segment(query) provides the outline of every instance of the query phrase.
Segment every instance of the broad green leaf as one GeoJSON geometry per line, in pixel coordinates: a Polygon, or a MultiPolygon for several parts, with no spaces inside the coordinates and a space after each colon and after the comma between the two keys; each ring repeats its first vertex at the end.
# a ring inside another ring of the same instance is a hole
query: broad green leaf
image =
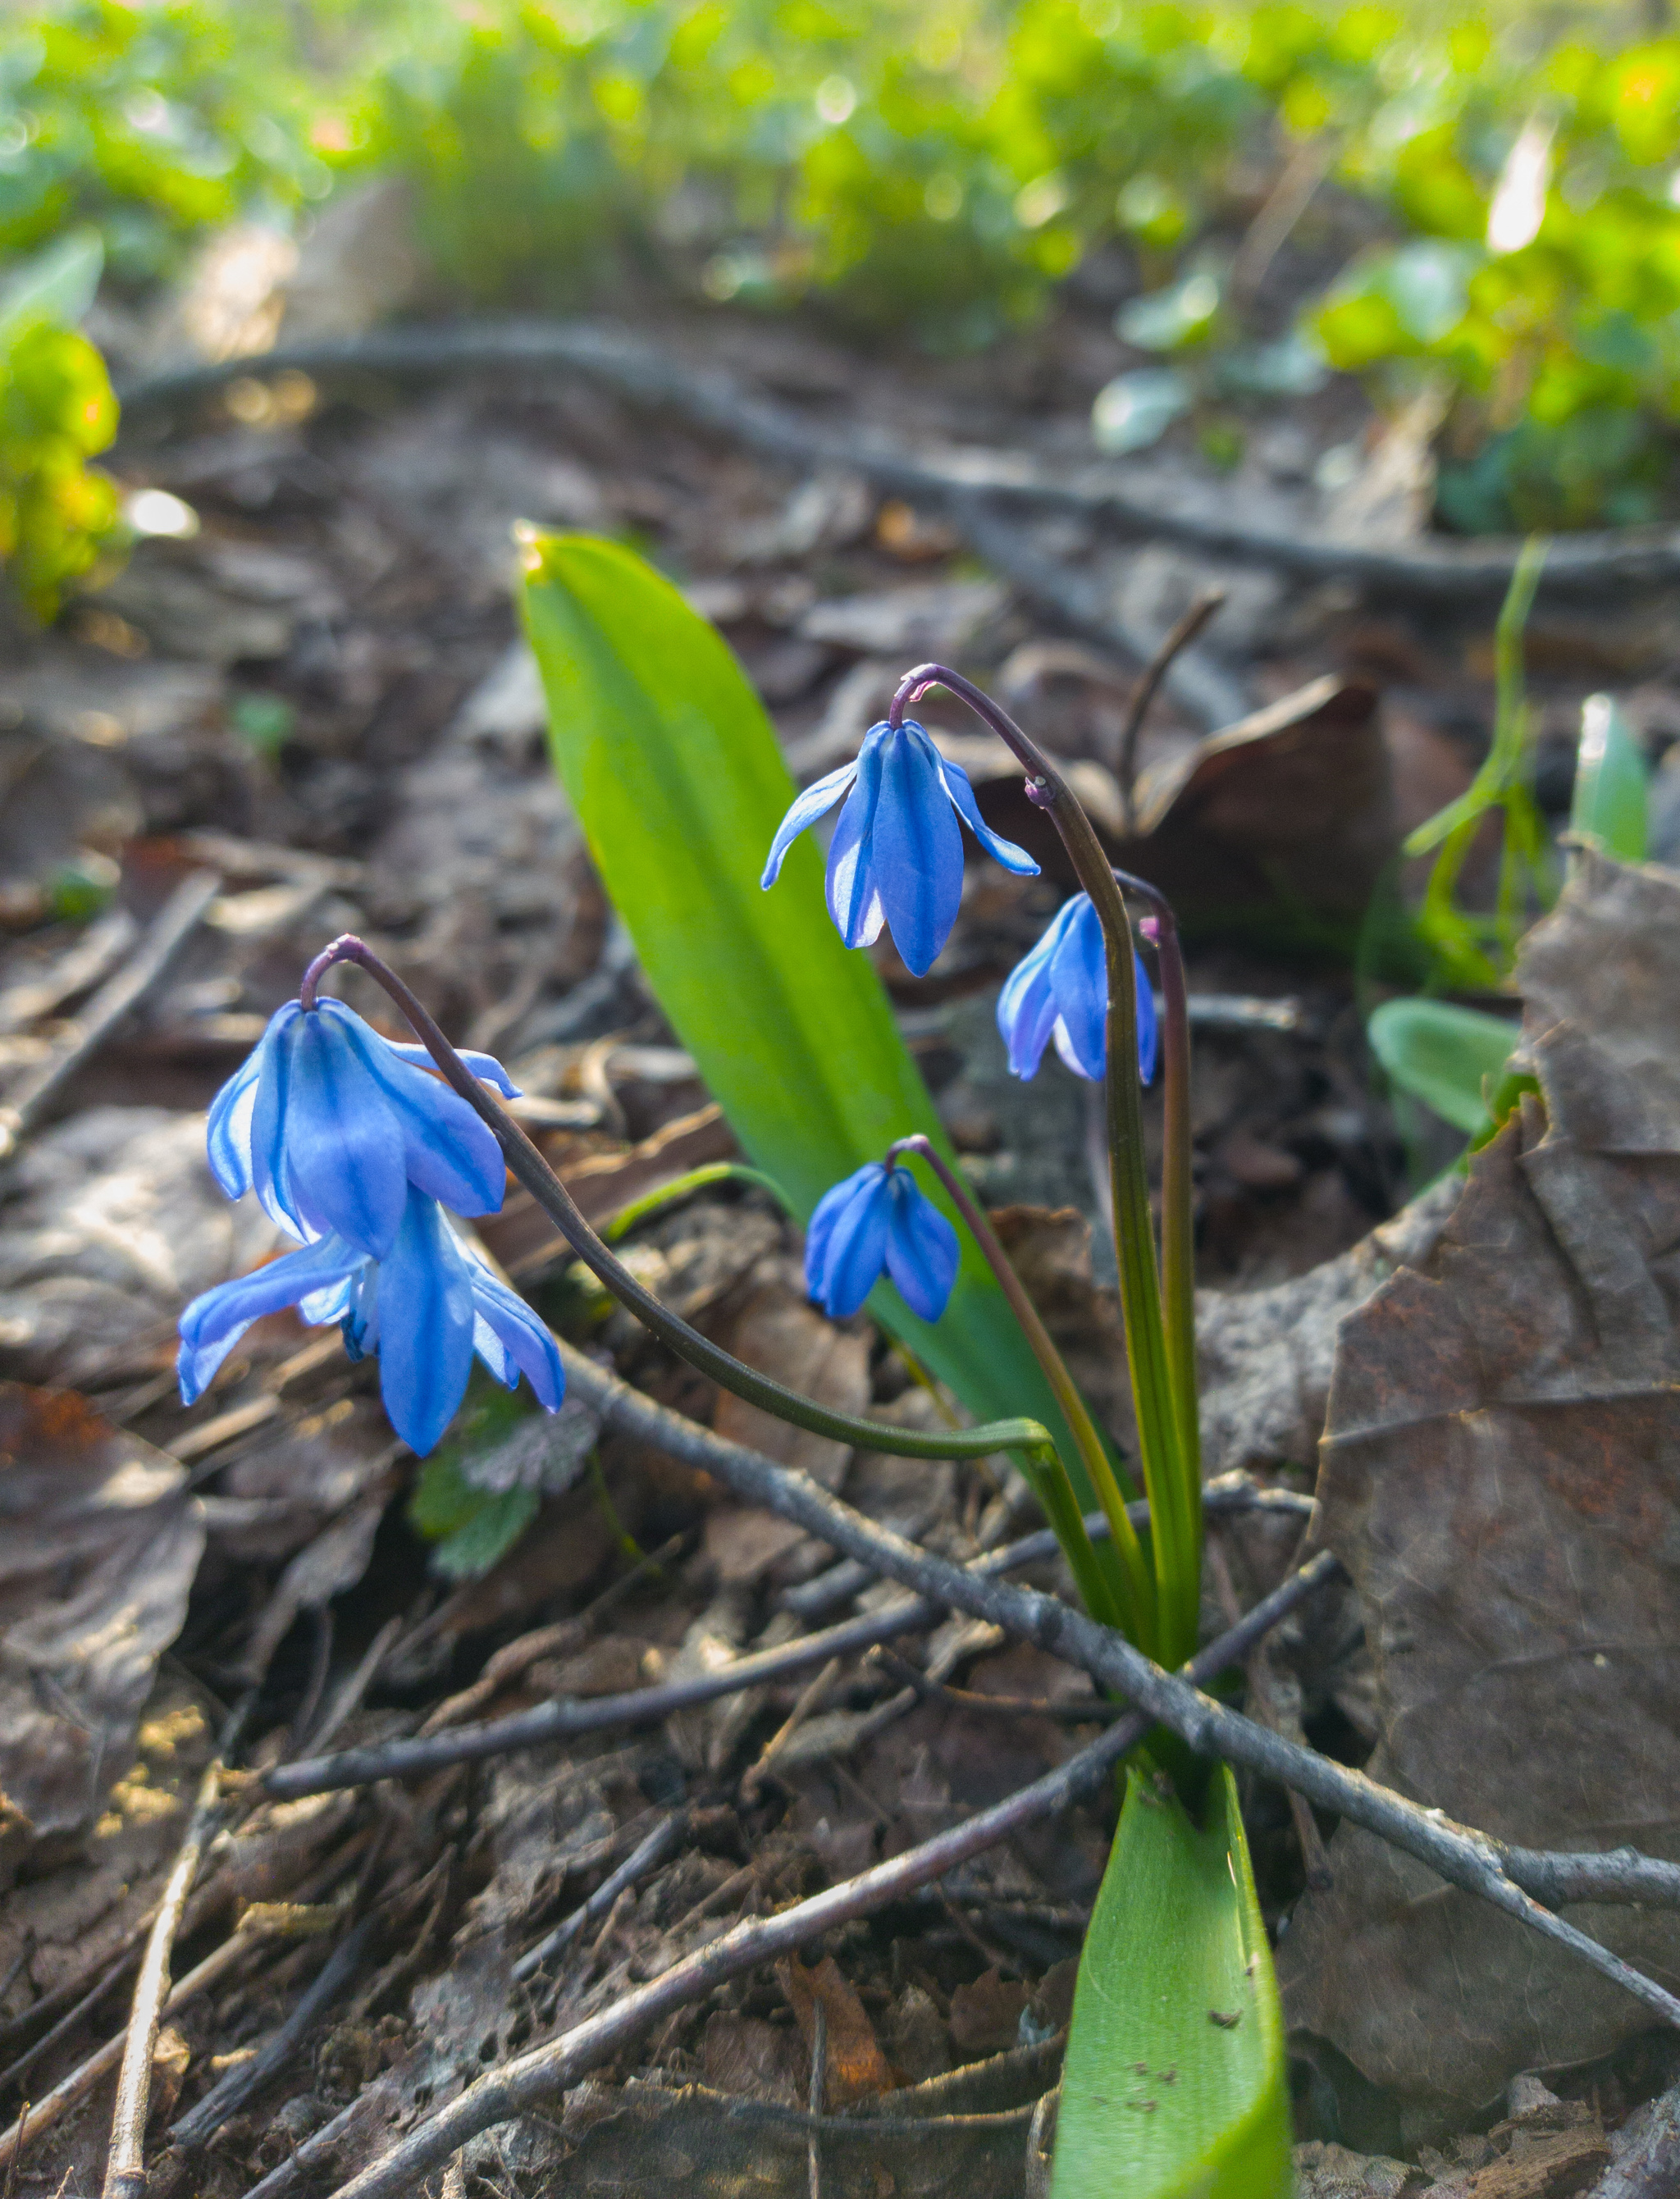
{"type": "Polygon", "coordinates": [[[1498,1079],[1520,1035],[1511,1021],[1448,1003],[1426,999],[1399,999],[1385,1003],[1373,1012],[1367,1027],[1373,1049],[1393,1082],[1457,1129],[1472,1134],[1481,1129],[1487,1113],[1484,1079],[1498,1079]]]}
{"type": "Polygon", "coordinates": [[[1050,2199],[1288,2199],[1292,2191],[1291,2129],[1282,2016],[1231,1771],[1222,1765],[1210,1782],[1205,1826],[1197,1826],[1175,1799],[1158,1793],[1148,1772],[1131,1771],[1118,1829],[1081,1959],[1057,2122],[1050,2199]]]}
{"type": "MultiPolygon", "coordinates": [[[[754,1164],[777,1181],[802,1218],[833,1184],[912,1131],[924,1131],[950,1153],[930,1096],[899,1035],[883,985],[866,955],[844,949],[825,910],[820,852],[808,835],[791,849],[777,887],[767,894],[758,884],[770,841],[796,791],[767,716],[726,643],[668,582],[629,549],[593,537],[524,535],[524,618],[547,692],[555,767],[582,822],[592,856],[666,1013],[754,1164]]],[[[1031,1413],[1061,1438],[1065,1424],[990,1274],[963,1234],[963,1257],[955,1292],[938,1324],[920,1322],[884,1284],[871,1306],[978,1416],[1031,1413]]]]}
{"type": "Polygon", "coordinates": [[[1609,696],[1600,694],[1589,697],[1584,705],[1571,821],[1572,831],[1619,861],[1643,861],[1648,851],[1648,773],[1644,754],[1619,708],[1609,696]]]}

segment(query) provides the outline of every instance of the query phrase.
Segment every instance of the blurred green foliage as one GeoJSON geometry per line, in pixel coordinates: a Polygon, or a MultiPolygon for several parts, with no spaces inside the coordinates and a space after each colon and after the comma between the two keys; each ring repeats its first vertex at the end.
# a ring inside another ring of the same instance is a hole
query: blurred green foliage
{"type": "Polygon", "coordinates": [[[99,278],[102,254],[96,231],[73,232],[11,271],[0,289],[0,558],[22,600],[42,620],[53,616],[66,586],[88,571],[117,536],[121,524],[115,485],[86,461],[109,444],[115,432],[117,407],[101,354],[74,327],[89,306],[99,278]]]}
{"type": "Polygon", "coordinates": [[[1578,0],[1549,6],[1336,5],[1319,0],[295,0],[283,10],[214,0],[48,0],[0,24],[0,254],[21,252],[91,221],[120,281],[167,272],[194,235],[243,209],[286,221],[349,175],[394,169],[412,178],[424,237],[444,278],[475,301],[569,306],[643,280],[767,306],[808,300],[860,329],[942,351],[976,348],[1042,312],[1056,286],[1097,251],[1123,249],[1137,289],[1120,322],[1127,340],[1179,363],[1110,405],[1115,448],[1135,447],[1187,405],[1301,388],[1327,363],[1366,376],[1383,404],[1438,382],[1444,408],[1440,516],[1464,531],[1629,522],[1672,506],[1672,423],[1680,363],[1680,35],[1652,36],[1644,8],[1578,0]],[[1288,330],[1255,324],[1232,263],[1267,190],[1294,158],[1351,194],[1368,240],[1288,330]]]}

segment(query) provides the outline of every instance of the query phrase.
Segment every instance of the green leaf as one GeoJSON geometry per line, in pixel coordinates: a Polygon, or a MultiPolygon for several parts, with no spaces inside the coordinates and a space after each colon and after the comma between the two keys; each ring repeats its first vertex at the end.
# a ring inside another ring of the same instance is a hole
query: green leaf
{"type": "Polygon", "coordinates": [[[1619,706],[1606,694],[1590,697],[1584,705],[1571,820],[1572,832],[1592,842],[1619,861],[1643,861],[1648,853],[1648,772],[1644,753],[1619,706]]]}
{"type": "Polygon", "coordinates": [[[1390,1000],[1374,1012],[1367,1026],[1370,1041],[1380,1065],[1395,1084],[1467,1135],[1480,1131],[1486,1118],[1485,1080],[1499,1078],[1520,1033],[1510,1020],[1440,1001],[1416,998],[1390,1000]]]}
{"type": "Polygon", "coordinates": [[[1062,2081],[1050,2199],[1288,2199],[1293,2189],[1284,2026],[1231,1771],[1221,1765],[1210,1785],[1206,1826],[1200,1827],[1144,1772],[1130,1772],[1121,1819],[1082,1957],[1062,2081]]]}
{"type": "Polygon", "coordinates": [[[465,1580],[484,1576],[514,1545],[540,1510],[540,1493],[535,1489],[520,1485],[493,1493],[474,1486],[460,1460],[451,1452],[435,1455],[425,1461],[408,1508],[409,1521],[423,1537],[436,1544],[430,1557],[433,1571],[447,1579],[465,1580]]]}
{"type": "MultiPolygon", "coordinates": [[[[802,1218],[832,1185],[902,1136],[922,1130],[954,1158],[928,1092],[899,1034],[884,990],[868,956],[843,948],[825,907],[821,855],[808,835],[791,849],[777,887],[765,893],[759,883],[769,843],[796,790],[765,710],[724,641],[663,577],[627,548],[586,535],[545,536],[525,531],[524,620],[545,685],[556,768],[582,822],[592,856],[674,1032],[695,1059],[753,1164],[776,1181],[802,1218]]],[[[1032,1414],[1066,1442],[1065,1424],[1004,1299],[965,1234],[958,1283],[944,1318],[930,1326],[913,1316],[889,1285],[878,1287],[871,1308],[978,1416],[1032,1414]]]]}
{"type": "Polygon", "coordinates": [[[0,341],[9,338],[24,327],[44,320],[67,329],[77,327],[92,303],[102,271],[104,253],[99,233],[90,226],[73,230],[17,267],[0,287],[0,341]]]}

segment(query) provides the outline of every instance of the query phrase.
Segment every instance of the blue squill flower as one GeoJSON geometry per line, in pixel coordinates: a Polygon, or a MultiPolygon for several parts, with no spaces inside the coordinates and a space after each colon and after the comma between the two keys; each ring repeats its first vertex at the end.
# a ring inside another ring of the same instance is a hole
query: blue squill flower
{"type": "MultiPolygon", "coordinates": [[[[425,1070],[431,1059],[423,1047],[388,1042],[341,1002],[323,998],[308,1012],[294,1000],[276,1012],[254,1053],[216,1096],[209,1113],[208,1148],[212,1170],[230,1199],[254,1187],[269,1216],[300,1239],[335,1236],[361,1253],[385,1257],[402,1226],[410,1186],[467,1216],[499,1210],[506,1185],[504,1158],[494,1135],[463,1099],[425,1070]]],[[[517,1097],[501,1065],[485,1054],[463,1056],[474,1074],[517,1097]]]]}
{"type": "Polygon", "coordinates": [[[818,1204],[807,1234],[805,1263],[808,1290],[832,1319],[845,1319],[856,1312],[884,1271],[913,1311],[926,1321],[938,1320],[948,1302],[959,1262],[959,1240],[951,1222],[926,1198],[906,1168],[871,1162],[831,1188],[818,1204]]]}
{"type": "Polygon", "coordinates": [[[563,1368],[553,1337],[534,1313],[463,1245],[435,1199],[411,1188],[388,1254],[376,1261],[337,1236],[326,1236],[195,1298],[181,1315],[178,1367],[183,1404],[195,1403],[236,1343],[256,1319],[292,1305],[313,1326],[338,1321],[353,1359],[377,1352],[384,1408],[396,1433],[420,1456],[433,1449],[461,1403],[475,1350],[498,1379],[514,1388],[522,1370],[545,1409],[557,1410],[565,1389],[563,1368]]]}
{"type": "Polygon", "coordinates": [[[846,799],[830,848],[826,872],[827,904],[847,947],[872,945],[885,923],[905,965],[918,977],[926,972],[948,938],[960,901],[964,861],[960,816],[993,858],[1017,874],[1035,874],[1040,867],[1023,849],[989,830],[980,816],[968,776],[960,767],[943,760],[922,726],[907,720],[896,728],[880,721],[866,733],[857,758],[819,780],[796,797],[776,832],[761,880],[764,889],[773,885],[791,843],[845,796],[846,799]]]}
{"type": "MultiPolygon", "coordinates": [[[[1008,1047],[1009,1067],[1016,1076],[1027,1079],[1036,1074],[1047,1044],[1053,1038],[1058,1053],[1070,1070],[1085,1079],[1100,1082],[1105,1073],[1108,997],[1105,947],[1101,924],[1088,895],[1081,892],[1065,902],[1037,943],[1011,972],[998,999],[997,1024],[1008,1047]]],[[[1157,1052],[1157,1023],[1152,990],[1140,960],[1135,956],[1139,1069],[1146,1084],[1153,1076],[1157,1052]]]]}

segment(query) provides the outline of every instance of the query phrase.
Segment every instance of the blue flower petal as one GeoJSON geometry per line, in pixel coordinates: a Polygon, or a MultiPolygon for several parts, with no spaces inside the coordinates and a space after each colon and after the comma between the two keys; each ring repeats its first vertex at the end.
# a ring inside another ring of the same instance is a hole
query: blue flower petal
{"type": "Polygon", "coordinates": [[[923,729],[907,720],[885,746],[871,855],[877,887],[895,948],[910,972],[923,977],[942,948],[955,920],[961,897],[964,862],[961,833],[941,774],[938,755],[923,729]]]}
{"type": "Polygon", "coordinates": [[[885,1257],[887,1272],[912,1311],[928,1321],[936,1321],[945,1311],[955,1279],[960,1251],[955,1228],[924,1193],[906,1169],[895,1168],[891,1182],[891,1210],[885,1257]]]}
{"type": "Polygon", "coordinates": [[[787,852],[795,840],[836,804],[850,786],[859,770],[858,761],[851,761],[823,776],[796,796],[775,833],[760,883],[766,890],[776,883],[787,852]]]}
{"type": "Polygon", "coordinates": [[[505,1195],[506,1167],[502,1150],[493,1131],[461,1097],[435,1076],[394,1058],[395,1051],[354,1013],[335,1001],[321,1001],[318,1013],[334,1016],[400,1125],[407,1182],[460,1215],[475,1216],[499,1210],[505,1195]]]}
{"type": "Polygon", "coordinates": [[[884,1167],[871,1163],[825,1195],[828,1213],[814,1215],[807,1247],[807,1282],[812,1296],[833,1319],[848,1318],[857,1311],[881,1275],[884,1262],[890,1202],[884,1167]]]}
{"type": "Polygon", "coordinates": [[[479,1343],[480,1354],[510,1387],[523,1370],[540,1403],[550,1413],[557,1410],[564,1397],[564,1368],[553,1334],[529,1306],[487,1269],[473,1262],[470,1280],[478,1329],[487,1329],[499,1350],[500,1369],[479,1343]],[[503,1371],[511,1362],[511,1375],[503,1371]]]}
{"type": "Polygon", "coordinates": [[[948,797],[985,850],[1004,867],[1018,875],[1036,875],[1041,866],[1022,849],[988,827],[980,814],[967,772],[963,767],[939,756],[939,768],[948,797]]]}
{"type": "Polygon", "coordinates": [[[194,1403],[240,1337],[256,1320],[338,1285],[361,1263],[362,1255],[353,1248],[330,1238],[305,1246],[199,1295],[184,1309],[178,1323],[182,1341],[178,1363],[183,1404],[194,1403]]]}
{"type": "MultiPolygon", "coordinates": [[[[458,1047],[456,1054],[476,1079],[491,1084],[505,1098],[516,1099],[522,1096],[521,1088],[514,1084],[502,1064],[488,1053],[458,1047]]],[[[430,1051],[422,1044],[388,1041],[365,1025],[376,1044],[400,1061],[429,1072],[436,1069],[430,1051]]]]}
{"type": "Polygon", "coordinates": [[[470,1263],[434,1200],[411,1192],[390,1251],[380,1263],[378,1289],[382,1395],[391,1426],[417,1455],[423,1456],[435,1446],[461,1403],[470,1369],[475,1320],[470,1263]]]}
{"type": "Polygon", "coordinates": [[[218,1183],[228,1198],[237,1200],[252,1187],[252,1127],[255,1107],[257,1085],[265,1065],[270,1040],[266,1032],[263,1039],[211,1101],[207,1129],[208,1162],[218,1183]]]}
{"type": "Polygon", "coordinates": [[[856,763],[855,780],[831,842],[825,875],[825,890],[830,912],[845,945],[849,948],[872,944],[881,930],[884,916],[872,843],[879,808],[883,766],[882,748],[872,734],[866,741],[856,763]]]}
{"type": "Polygon", "coordinates": [[[1067,905],[1072,912],[1049,964],[1050,985],[1058,1012],[1056,1039],[1059,1053],[1076,1074],[1092,1082],[1101,1081],[1105,1065],[1108,994],[1105,938],[1100,918],[1088,895],[1081,893],[1067,905]]]}
{"type": "Polygon", "coordinates": [[[250,1179],[260,1202],[270,1218],[305,1240],[322,1234],[307,1225],[297,1206],[287,1164],[286,1123],[291,1059],[288,1033],[303,1012],[295,1000],[283,1006],[271,1019],[257,1052],[263,1058],[257,1079],[249,1131],[250,1179]]]}
{"type": "Polygon", "coordinates": [[[283,1033],[279,1053],[289,1064],[283,1105],[286,1169],[290,1193],[303,1217],[321,1232],[337,1234],[365,1252],[382,1258],[388,1254],[402,1222],[407,1197],[403,1129],[341,1016],[332,1016],[324,1003],[318,1011],[302,1015],[283,1033]]]}
{"type": "Polygon", "coordinates": [[[1059,1013],[1051,984],[1050,967],[1076,911],[1077,896],[1064,904],[1040,939],[1010,973],[1000,992],[996,1012],[997,1026],[1007,1046],[1009,1069],[1017,1077],[1030,1078],[1036,1073],[1059,1013]]]}

